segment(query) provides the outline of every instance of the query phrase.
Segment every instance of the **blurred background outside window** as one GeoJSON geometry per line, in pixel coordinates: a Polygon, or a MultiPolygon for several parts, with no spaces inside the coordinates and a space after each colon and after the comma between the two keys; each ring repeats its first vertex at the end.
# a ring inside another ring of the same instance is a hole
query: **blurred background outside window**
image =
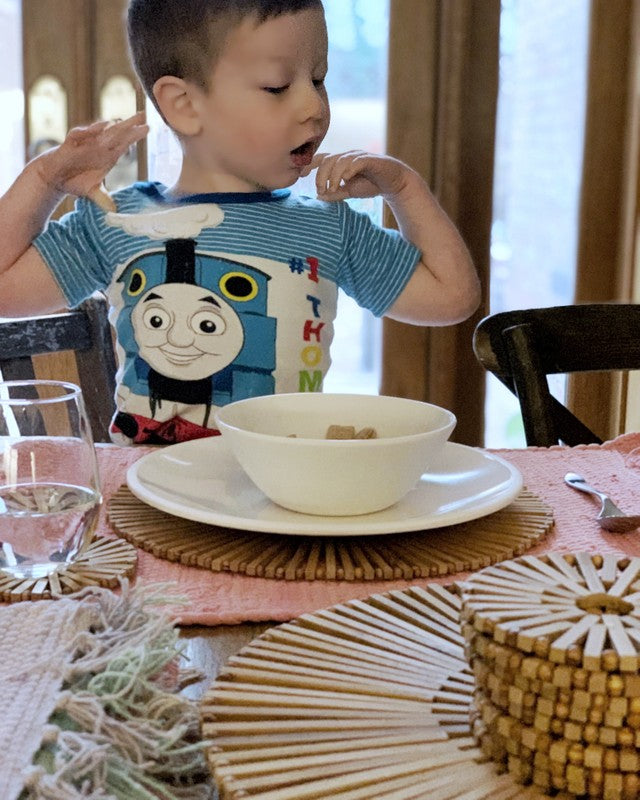
{"type": "MultiPolygon", "coordinates": [[[[500,71],[494,180],[494,201],[491,246],[490,312],[494,313],[510,309],[568,304],[573,302],[577,241],[578,206],[583,148],[589,13],[591,4],[587,0],[502,0],[500,34],[500,71]]],[[[485,446],[491,447],[520,447],[526,445],[517,399],[491,374],[487,378],[485,446]]],[[[565,376],[551,376],[551,391],[560,399],[565,391],[565,376]]]]}
{"type": "Polygon", "coordinates": [[[25,162],[24,147],[24,101],[22,69],[21,0],[0,0],[0,47],[3,54],[3,68],[0,72],[0,145],[0,192],[4,192],[13,181],[25,162]]]}

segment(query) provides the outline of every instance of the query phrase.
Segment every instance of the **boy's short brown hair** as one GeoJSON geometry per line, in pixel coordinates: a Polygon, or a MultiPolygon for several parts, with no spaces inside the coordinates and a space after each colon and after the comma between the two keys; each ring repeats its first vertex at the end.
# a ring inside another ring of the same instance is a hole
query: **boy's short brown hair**
{"type": "Polygon", "coordinates": [[[152,91],[156,80],[165,75],[171,75],[192,82],[207,91],[210,70],[219,54],[227,34],[246,17],[254,16],[257,24],[284,13],[293,13],[322,5],[321,0],[129,0],[127,12],[127,31],[132,62],[147,95],[155,102],[152,91]]]}

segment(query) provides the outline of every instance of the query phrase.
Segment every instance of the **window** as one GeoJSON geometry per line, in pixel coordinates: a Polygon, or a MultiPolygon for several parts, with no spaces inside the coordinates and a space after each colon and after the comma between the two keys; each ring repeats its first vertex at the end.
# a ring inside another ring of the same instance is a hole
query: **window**
{"type": "MultiPolygon", "coordinates": [[[[582,163],[587,67],[588,32],[590,4],[580,0],[502,0],[500,36],[500,80],[498,106],[491,256],[490,313],[517,308],[566,304],[573,302],[577,241],[578,206],[582,163]]],[[[491,374],[487,378],[486,428],[485,443],[488,447],[524,447],[524,434],[517,399],[491,374]]],[[[564,376],[553,376],[558,379],[551,384],[553,393],[561,399],[565,385],[564,376]]]]}
{"type": "Polygon", "coordinates": [[[24,103],[22,69],[21,4],[20,0],[0,0],[0,44],[3,54],[3,68],[0,74],[0,117],[3,121],[0,125],[0,151],[2,155],[0,162],[0,192],[6,191],[24,164],[24,103]]]}

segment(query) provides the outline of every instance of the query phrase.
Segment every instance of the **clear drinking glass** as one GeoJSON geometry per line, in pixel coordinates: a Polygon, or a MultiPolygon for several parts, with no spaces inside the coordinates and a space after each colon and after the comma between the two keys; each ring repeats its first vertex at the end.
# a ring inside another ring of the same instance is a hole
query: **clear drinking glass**
{"type": "Polygon", "coordinates": [[[19,578],[41,578],[74,561],[86,542],[90,541],[97,520],[101,499],[97,461],[91,432],[80,388],[74,384],[56,381],[0,381],[0,572],[19,578]]]}

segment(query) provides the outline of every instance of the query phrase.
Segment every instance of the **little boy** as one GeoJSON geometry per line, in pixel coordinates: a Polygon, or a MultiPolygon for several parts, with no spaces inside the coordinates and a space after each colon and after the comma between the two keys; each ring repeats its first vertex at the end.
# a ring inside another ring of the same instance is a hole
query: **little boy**
{"type": "Polygon", "coordinates": [[[465,245],[417,173],[396,159],[357,151],[333,155],[318,152],[331,118],[324,80],[327,69],[327,34],[321,0],[129,0],[128,31],[132,60],[145,90],[180,141],[184,162],[174,187],[139,182],[108,197],[100,188],[103,178],[122,152],[148,132],[141,115],[109,125],[102,123],[71,131],[64,143],[31,161],[0,202],[0,317],[39,313],[76,305],[96,290],[104,290],[110,302],[119,358],[117,412],[112,425],[114,442],[169,443],[216,434],[212,409],[255,394],[320,390],[327,367],[339,286],[374,313],[415,324],[443,325],[465,320],[479,304],[478,281],[465,245]],[[400,232],[378,228],[342,200],[381,194],[394,213],[400,232]],[[293,197],[286,187],[316,168],[317,199],[293,197]],[[80,196],[74,211],[59,221],[46,222],[61,197],[67,193],[80,196]]]}

